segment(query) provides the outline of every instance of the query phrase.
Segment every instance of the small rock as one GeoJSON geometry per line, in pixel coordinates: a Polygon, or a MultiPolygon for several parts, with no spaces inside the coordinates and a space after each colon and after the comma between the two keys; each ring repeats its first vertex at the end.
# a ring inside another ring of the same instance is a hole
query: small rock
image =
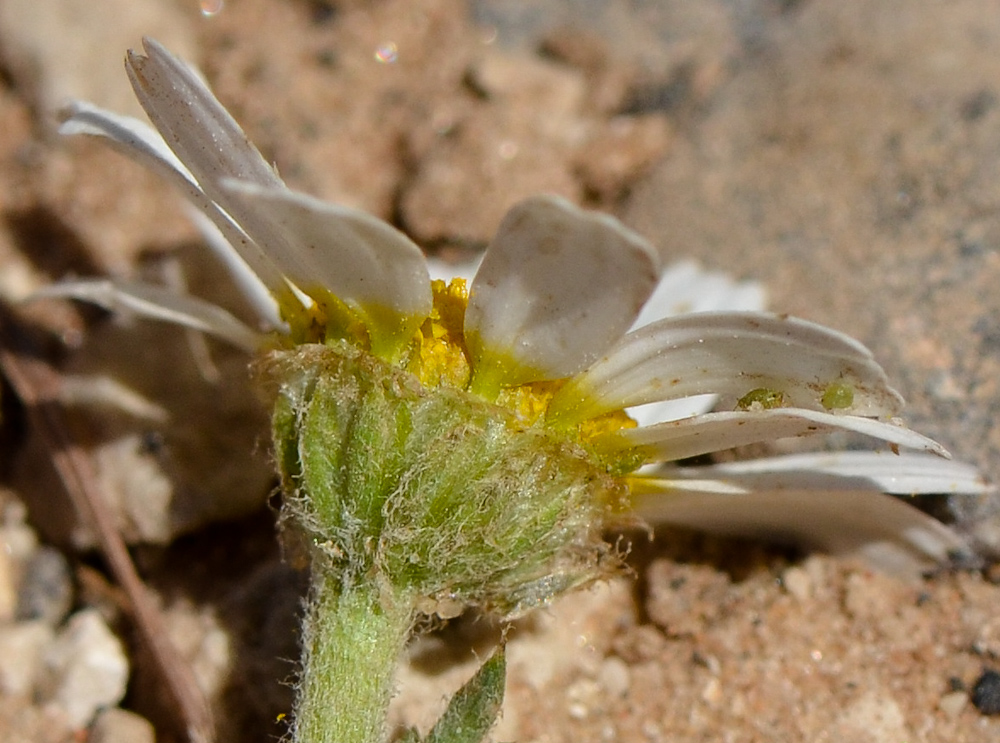
{"type": "Polygon", "coordinates": [[[100,712],[90,729],[87,743],[155,743],[156,737],[153,725],[143,717],[132,712],[118,708],[111,708],[100,712]]]}
{"type": "Polygon", "coordinates": [[[462,117],[451,134],[435,137],[421,153],[412,181],[407,183],[401,199],[401,216],[408,232],[421,241],[431,242],[449,240],[461,243],[486,243],[492,236],[508,208],[525,197],[542,192],[556,194],[577,202],[581,201],[582,193],[571,166],[572,157],[582,144],[582,135],[587,128],[582,117],[561,111],[553,113],[544,101],[510,103],[498,98],[462,117]]]}
{"type": "Polygon", "coordinates": [[[13,621],[19,614],[19,587],[23,586],[25,566],[36,553],[38,546],[38,539],[33,529],[26,524],[27,510],[23,503],[15,496],[5,491],[2,496],[6,501],[3,506],[2,519],[0,526],[0,622],[13,621]]]}
{"type": "Polygon", "coordinates": [[[898,703],[889,696],[873,691],[859,698],[843,710],[838,716],[834,726],[827,732],[831,740],[849,740],[855,743],[878,743],[909,740],[913,737],[906,725],[905,717],[898,703]]]}
{"type": "Polygon", "coordinates": [[[575,160],[575,170],[588,190],[608,204],[625,194],[630,183],[636,180],[663,158],[668,151],[673,135],[670,123],[664,115],[651,114],[644,116],[620,116],[610,120],[607,124],[592,129],[593,133],[578,151],[575,160]]]}
{"type": "Polygon", "coordinates": [[[128,663],[121,641],[110,631],[98,611],[86,608],[71,617],[66,626],[44,654],[45,676],[39,688],[42,698],[65,713],[74,730],[86,727],[100,708],[117,704],[124,697],[129,671],[128,663]]]}
{"type": "Polygon", "coordinates": [[[967,705],[969,698],[966,692],[960,691],[953,691],[943,696],[938,703],[938,707],[943,714],[952,719],[956,718],[967,705]]]}
{"type": "Polygon", "coordinates": [[[220,693],[226,684],[233,661],[230,639],[215,612],[207,608],[195,606],[185,601],[180,601],[166,608],[164,616],[170,638],[179,653],[189,662],[196,681],[201,689],[208,695],[220,693]]]}
{"type": "Polygon", "coordinates": [[[586,93],[586,78],[581,72],[532,56],[494,53],[485,56],[472,65],[468,73],[471,84],[489,99],[502,99],[509,103],[524,103],[534,106],[543,101],[547,111],[551,113],[571,115],[583,110],[586,93]]]}
{"type": "Polygon", "coordinates": [[[962,617],[967,624],[971,619],[975,619],[975,637],[972,644],[975,651],[983,656],[996,657],[1000,652],[1000,617],[995,614],[986,613],[977,617],[962,617]]]}
{"type": "Polygon", "coordinates": [[[620,658],[612,656],[605,659],[601,665],[598,677],[598,683],[609,696],[618,697],[624,696],[629,689],[631,680],[628,665],[620,658]]]}
{"type": "Polygon", "coordinates": [[[73,588],[69,565],[61,552],[49,546],[41,546],[27,562],[18,595],[17,612],[17,620],[42,620],[53,626],[57,625],[69,612],[73,599],[73,588]]]}
{"type": "Polygon", "coordinates": [[[598,35],[578,28],[562,27],[551,31],[541,41],[540,48],[544,55],[576,68],[589,75],[593,75],[599,73],[608,67],[611,51],[606,41],[598,35]]]}
{"type": "Polygon", "coordinates": [[[983,715],[995,715],[1000,714],[1000,673],[993,670],[984,670],[974,686],[972,692],[972,703],[983,715]]]}
{"type": "Polygon", "coordinates": [[[604,695],[601,686],[591,679],[579,679],[570,685],[566,690],[566,696],[568,704],[567,710],[570,717],[577,720],[581,720],[600,710],[604,695]]]}
{"type": "Polygon", "coordinates": [[[790,567],[782,574],[782,585],[786,591],[800,601],[806,601],[812,596],[812,580],[808,572],[800,567],[790,567]]]}
{"type": "Polygon", "coordinates": [[[701,699],[709,705],[713,707],[717,706],[723,698],[723,692],[722,685],[718,677],[712,677],[707,682],[703,688],[701,694],[701,699]]]}
{"type": "Polygon", "coordinates": [[[26,523],[27,515],[27,507],[20,501],[12,501],[5,505],[3,516],[3,524],[0,528],[0,548],[16,562],[24,562],[34,553],[38,546],[38,538],[34,530],[26,523]]]}
{"type": "Polygon", "coordinates": [[[897,612],[900,599],[898,584],[886,575],[879,573],[862,572],[852,574],[848,577],[844,599],[844,608],[854,618],[860,621],[866,621],[876,624],[883,622],[897,612]]]}
{"type": "Polygon", "coordinates": [[[0,626],[0,691],[10,695],[26,695],[31,693],[39,674],[39,667],[44,649],[52,642],[55,633],[51,625],[43,621],[30,621],[0,626]]]}

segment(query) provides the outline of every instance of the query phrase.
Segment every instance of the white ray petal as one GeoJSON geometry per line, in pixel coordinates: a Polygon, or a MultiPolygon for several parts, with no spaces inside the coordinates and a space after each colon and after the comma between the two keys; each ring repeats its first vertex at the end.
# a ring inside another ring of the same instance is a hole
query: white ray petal
{"type": "Polygon", "coordinates": [[[556,196],[539,196],[520,202],[508,212],[486,254],[470,290],[470,300],[465,320],[465,332],[474,371],[473,387],[487,389],[571,375],[586,367],[626,332],[654,288],[659,271],[659,257],[647,242],[608,216],[585,211],[556,196]]]}
{"type": "MultiPolygon", "coordinates": [[[[287,276],[304,274],[301,252],[288,236],[260,214],[243,199],[235,198],[221,184],[227,179],[234,179],[273,189],[285,188],[283,182],[250,141],[240,126],[214,96],[194,69],[171,54],[154,40],[144,39],[145,56],[130,52],[126,61],[126,68],[138,100],[168,145],[188,169],[206,196],[234,221],[246,236],[287,276]]],[[[274,285],[261,277],[278,296],[286,295],[286,286],[280,282],[274,285]]],[[[242,254],[241,245],[223,228],[224,234],[242,254]]],[[[257,265],[248,260],[256,271],[257,265]]]]}
{"type": "Polygon", "coordinates": [[[245,209],[254,211],[260,220],[285,236],[288,250],[295,255],[295,268],[287,277],[307,294],[320,302],[327,291],[363,314],[375,344],[376,336],[391,339],[388,345],[397,346],[410,340],[419,325],[430,314],[432,301],[427,263],[420,248],[402,233],[381,220],[361,211],[329,203],[284,187],[272,188],[226,179],[221,184],[234,200],[242,202],[245,209]]]}
{"type": "Polygon", "coordinates": [[[847,415],[838,415],[803,409],[771,409],[765,410],[731,411],[711,413],[641,428],[621,430],[612,435],[625,440],[629,445],[639,447],[648,457],[647,461],[670,461],[776,439],[844,430],[880,439],[894,445],[931,452],[940,456],[950,456],[941,445],[903,426],[862,417],[847,415]]]}
{"type": "Polygon", "coordinates": [[[692,260],[684,260],[667,267],[631,329],[634,330],[665,318],[688,313],[718,311],[761,311],[765,308],[766,298],[764,289],[757,281],[736,281],[726,274],[719,272],[707,271],[692,260]]]}
{"type": "Polygon", "coordinates": [[[128,310],[144,317],[176,324],[211,334],[249,352],[258,351],[264,337],[248,327],[229,313],[215,305],[188,295],[180,295],[158,286],[133,282],[105,279],[69,281],[42,288],[32,298],[58,297],[75,299],[96,304],[111,311],[128,310]]]}
{"type": "Polygon", "coordinates": [[[142,41],[146,56],[129,51],[126,62],[126,68],[138,100],[168,144],[210,196],[209,186],[227,176],[274,187],[282,185],[282,181],[249,140],[237,122],[218,101],[195,71],[155,41],[147,38],[142,41]]]}
{"type": "Polygon", "coordinates": [[[913,452],[894,453],[881,451],[823,451],[717,464],[707,468],[670,468],[671,472],[703,478],[707,469],[717,477],[738,477],[740,481],[756,490],[769,490],[791,487],[798,489],[828,487],[835,481],[839,489],[851,487],[867,491],[874,487],[883,492],[901,495],[940,494],[980,495],[995,492],[996,488],[972,465],[937,456],[913,452]]]}
{"type": "Polygon", "coordinates": [[[224,211],[206,195],[191,173],[165,143],[161,136],[145,123],[133,118],[116,114],[84,102],[72,102],[60,112],[63,120],[58,132],[64,135],[84,134],[103,138],[116,150],[150,168],[176,186],[202,214],[210,220],[270,291],[282,291],[286,285],[279,269],[224,211]]]}
{"type": "Polygon", "coordinates": [[[789,488],[761,490],[744,487],[736,476],[723,479],[672,480],[636,480],[633,503],[637,515],[654,523],[667,523],[720,534],[782,540],[834,553],[860,553],[868,556],[879,566],[894,572],[913,573],[936,564],[946,564],[956,556],[969,553],[969,547],[959,535],[940,522],[892,496],[877,492],[877,488],[859,489],[852,483],[840,489],[834,481],[822,490],[789,488]]]}
{"type": "Polygon", "coordinates": [[[850,391],[854,399],[842,412],[859,415],[885,416],[897,413],[903,404],[900,395],[888,385],[886,374],[863,345],[841,333],[804,320],[760,313],[720,313],[684,315],[663,320],[629,333],[601,359],[558,391],[549,408],[552,421],[577,421],[619,408],[707,393],[721,394],[739,398],[758,387],[781,392],[786,406],[823,410],[823,396],[832,385],[850,391]]]}

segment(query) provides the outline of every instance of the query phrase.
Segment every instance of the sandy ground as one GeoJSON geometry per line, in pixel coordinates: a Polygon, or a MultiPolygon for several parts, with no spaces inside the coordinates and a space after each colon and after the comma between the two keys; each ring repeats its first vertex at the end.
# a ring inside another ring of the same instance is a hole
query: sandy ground
{"type": "MultiPolygon", "coordinates": [[[[993,423],[1000,399],[1000,216],[1000,22],[986,0],[929,3],[797,2],[540,2],[231,0],[214,18],[201,17],[193,0],[132,2],[102,21],[88,3],[49,2],[74,23],[47,23],[47,13],[16,14],[13,0],[0,13],[3,65],[0,83],[0,286],[6,299],[69,274],[180,277],[201,295],[238,309],[168,189],[134,165],[92,143],[55,141],[51,108],[64,95],[87,96],[113,108],[130,105],[119,56],[145,32],[163,36],[199,63],[221,98],[291,185],[389,218],[432,252],[457,258],[483,247],[507,206],[523,196],[547,190],[616,213],[666,251],[767,285],[773,307],[847,331],[870,346],[908,400],[907,420],[1000,482],[1000,429],[993,423]]],[[[1000,739],[1000,721],[972,705],[973,689],[985,670],[1000,669],[1000,571],[944,571],[920,578],[888,577],[857,561],[666,530],[634,536],[629,575],[565,599],[514,627],[507,701],[497,741],[815,741],[984,743],[1000,739]]],[[[198,365],[176,331],[123,326],[102,315],[49,307],[31,318],[61,341],[51,352],[66,373],[110,373],[168,410],[168,422],[83,412],[73,431],[94,447],[104,485],[141,491],[160,506],[122,516],[140,571],[157,592],[170,628],[213,700],[222,741],[268,741],[283,734],[303,577],[280,560],[267,501],[266,430],[239,359],[211,346],[212,366],[198,365]]],[[[122,613],[120,596],[72,520],[24,417],[5,385],[2,456],[6,503],[27,499],[35,527],[70,560],[74,606],[96,605],[129,643],[132,678],[123,705],[154,721],[161,741],[178,739],[155,678],[122,613]]],[[[496,635],[488,618],[467,618],[417,643],[400,679],[397,719],[425,725],[496,635]]],[[[7,694],[0,705],[2,740],[80,740],[16,694],[7,694]]],[[[989,555],[1000,543],[993,504],[979,501],[941,506],[989,555]]]]}

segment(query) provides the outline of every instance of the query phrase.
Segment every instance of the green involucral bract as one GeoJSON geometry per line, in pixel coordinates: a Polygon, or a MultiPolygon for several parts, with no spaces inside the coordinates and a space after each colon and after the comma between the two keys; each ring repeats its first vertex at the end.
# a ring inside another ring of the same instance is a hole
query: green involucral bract
{"type": "Polygon", "coordinates": [[[419,608],[451,614],[470,604],[486,607],[511,616],[574,586],[596,578],[614,562],[600,532],[609,512],[620,509],[625,487],[609,474],[608,466],[570,437],[537,423],[527,426],[510,410],[453,387],[424,388],[412,374],[341,341],[326,345],[307,345],[273,353],[260,362],[277,395],[272,427],[288,517],[303,532],[322,568],[332,570],[345,587],[372,580],[383,583],[392,595],[415,595],[419,608]]]}

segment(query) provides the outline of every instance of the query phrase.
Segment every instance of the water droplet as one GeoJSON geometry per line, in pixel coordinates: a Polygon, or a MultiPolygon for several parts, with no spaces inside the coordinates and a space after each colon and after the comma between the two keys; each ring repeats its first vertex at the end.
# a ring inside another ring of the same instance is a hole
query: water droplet
{"type": "Polygon", "coordinates": [[[377,62],[384,64],[392,64],[396,62],[398,58],[398,49],[396,44],[390,40],[379,45],[376,49],[374,55],[377,62]]]}
{"type": "Polygon", "coordinates": [[[224,4],[224,0],[199,0],[199,4],[202,15],[209,17],[217,15],[223,8],[224,4]]]}

